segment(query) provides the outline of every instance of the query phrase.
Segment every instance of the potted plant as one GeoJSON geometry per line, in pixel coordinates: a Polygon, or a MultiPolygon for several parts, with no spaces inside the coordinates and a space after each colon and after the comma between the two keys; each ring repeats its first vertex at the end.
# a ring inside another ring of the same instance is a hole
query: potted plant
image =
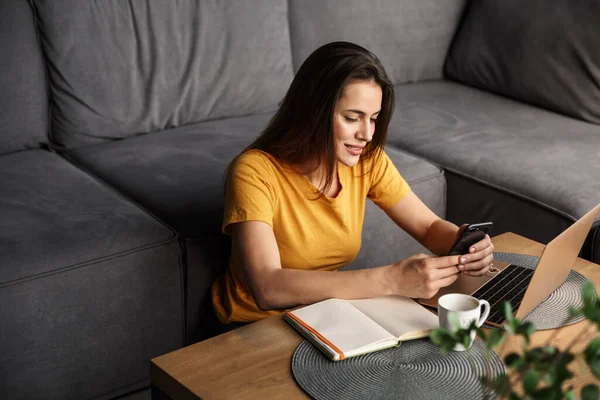
{"type": "MultiPolygon", "coordinates": [[[[440,347],[443,354],[449,351],[458,343],[462,343],[469,347],[471,332],[475,331],[478,337],[484,341],[489,352],[501,345],[507,335],[517,335],[523,338],[521,353],[513,352],[505,356],[503,361],[508,370],[512,371],[512,375],[502,374],[493,379],[483,377],[481,382],[493,390],[498,397],[513,399],[576,399],[577,395],[572,386],[567,386],[567,380],[575,375],[569,367],[579,361],[580,365],[584,364],[589,368],[594,377],[600,379],[600,306],[593,283],[587,280],[582,290],[583,305],[580,309],[570,308],[571,315],[583,315],[588,322],[586,329],[581,330],[565,348],[561,350],[551,344],[558,330],[542,345],[533,347],[530,344],[530,336],[537,330],[532,323],[518,320],[514,317],[510,303],[506,302],[502,305],[506,320],[505,329],[493,329],[488,332],[475,326],[475,321],[468,328],[460,329],[458,321],[454,321],[452,330],[441,328],[433,330],[430,335],[431,341],[440,347]],[[576,354],[572,351],[573,344],[586,340],[590,341],[582,353],[576,354]]],[[[581,389],[580,396],[582,400],[600,399],[600,391],[597,384],[589,384],[581,389]]]]}

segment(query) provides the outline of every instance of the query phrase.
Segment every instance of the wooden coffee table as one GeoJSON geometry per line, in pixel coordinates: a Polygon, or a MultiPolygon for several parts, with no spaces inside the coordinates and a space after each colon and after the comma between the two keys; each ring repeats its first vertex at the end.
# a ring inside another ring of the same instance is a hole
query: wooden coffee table
{"type": "MultiPolygon", "coordinates": [[[[304,399],[309,398],[295,382],[291,372],[291,358],[296,348],[303,339],[279,316],[274,316],[224,334],[189,346],[151,360],[151,380],[156,394],[174,399],[277,399],[304,399]]],[[[512,233],[506,233],[493,238],[496,251],[518,253],[539,256],[545,246],[536,242],[512,233]]],[[[536,332],[532,338],[532,344],[542,344],[553,335],[552,343],[562,348],[566,347],[580,330],[589,328],[588,322],[581,322],[561,329],[536,332]]],[[[600,289],[600,265],[578,259],[573,268],[593,281],[596,287],[600,289]]],[[[589,371],[582,372],[577,368],[572,382],[579,396],[581,387],[592,382],[599,383],[589,371]]],[[[512,351],[519,351],[521,342],[511,338],[498,352],[501,357],[512,351]]],[[[578,343],[572,349],[577,352],[585,348],[585,343],[578,343]]]]}

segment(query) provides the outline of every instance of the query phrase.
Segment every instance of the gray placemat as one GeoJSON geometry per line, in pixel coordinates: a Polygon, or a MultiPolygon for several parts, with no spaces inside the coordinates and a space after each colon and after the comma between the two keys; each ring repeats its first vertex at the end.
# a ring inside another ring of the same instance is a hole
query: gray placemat
{"type": "MultiPolygon", "coordinates": [[[[544,330],[553,329],[573,324],[583,320],[583,316],[572,317],[569,313],[569,306],[580,307],[584,304],[581,295],[582,288],[587,279],[577,272],[572,269],[566,281],[550,295],[548,299],[543,302],[529,314],[524,320],[531,322],[535,325],[538,330],[544,330]]],[[[539,261],[538,257],[528,255],[512,253],[494,252],[494,259],[503,261],[531,269],[535,269],[539,261]]]]}
{"type": "Polygon", "coordinates": [[[439,348],[425,339],[402,342],[401,346],[335,362],[330,360],[307,341],[303,341],[296,350],[292,358],[292,372],[297,383],[307,394],[316,399],[416,399],[439,400],[460,399],[494,399],[493,392],[481,382],[481,377],[495,377],[505,371],[503,364],[494,351],[488,352],[483,341],[476,339],[470,351],[442,354],[439,348]]]}

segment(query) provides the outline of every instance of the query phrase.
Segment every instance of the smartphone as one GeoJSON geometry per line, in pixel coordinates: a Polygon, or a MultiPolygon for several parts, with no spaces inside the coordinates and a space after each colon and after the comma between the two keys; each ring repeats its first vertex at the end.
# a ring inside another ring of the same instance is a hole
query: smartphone
{"type": "Polygon", "coordinates": [[[452,247],[448,255],[461,255],[469,253],[469,247],[483,239],[485,235],[490,233],[492,228],[493,224],[492,222],[482,222],[484,223],[471,224],[466,227],[461,234],[452,247]]]}

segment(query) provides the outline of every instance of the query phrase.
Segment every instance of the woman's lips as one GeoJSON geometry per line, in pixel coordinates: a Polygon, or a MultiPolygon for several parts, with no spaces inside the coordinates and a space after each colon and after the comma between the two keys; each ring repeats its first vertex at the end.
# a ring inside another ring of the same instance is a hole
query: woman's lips
{"type": "Polygon", "coordinates": [[[361,155],[362,151],[363,151],[363,147],[357,147],[346,144],[345,146],[352,155],[357,156],[361,155]]]}

